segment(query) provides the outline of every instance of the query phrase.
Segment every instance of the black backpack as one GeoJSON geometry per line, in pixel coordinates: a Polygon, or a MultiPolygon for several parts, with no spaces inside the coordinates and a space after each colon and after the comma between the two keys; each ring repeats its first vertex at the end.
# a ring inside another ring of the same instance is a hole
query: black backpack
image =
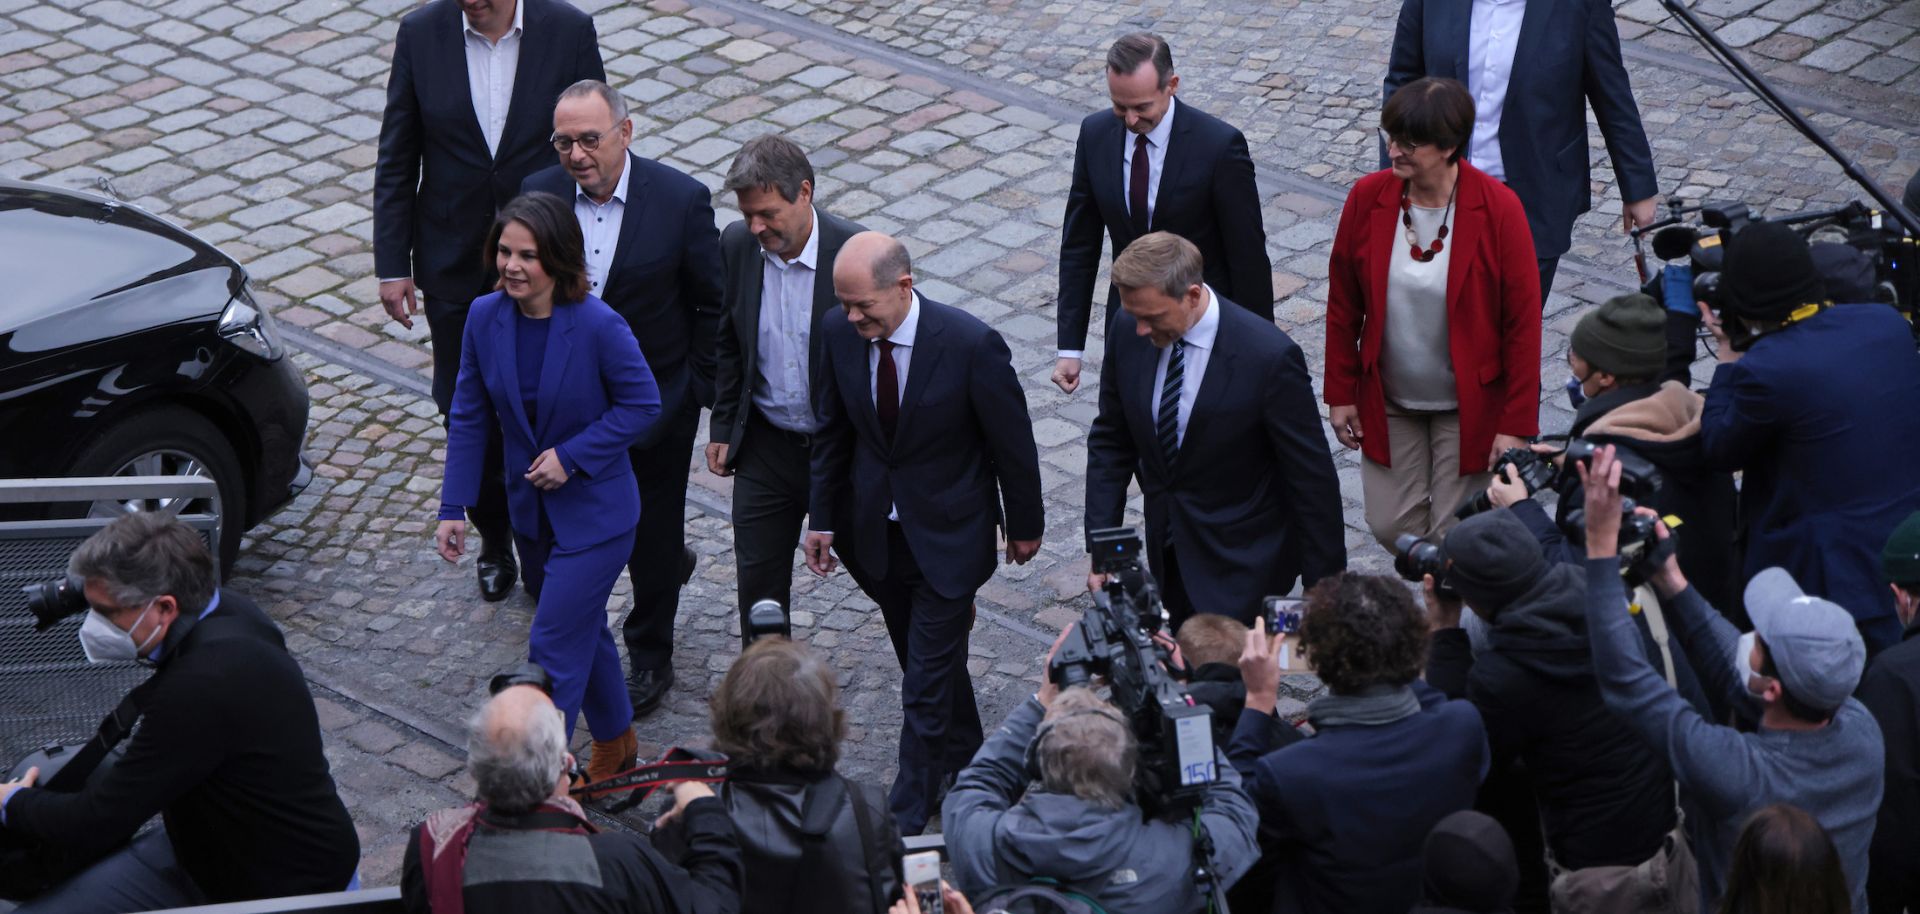
{"type": "Polygon", "coordinates": [[[1106,910],[1088,893],[1046,877],[1036,877],[1030,883],[994,887],[971,901],[976,914],[1107,914],[1106,910]]]}

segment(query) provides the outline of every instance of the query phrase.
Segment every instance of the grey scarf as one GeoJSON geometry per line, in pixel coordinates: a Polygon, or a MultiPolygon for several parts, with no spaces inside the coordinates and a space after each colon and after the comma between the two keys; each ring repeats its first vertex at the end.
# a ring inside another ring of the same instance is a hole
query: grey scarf
{"type": "Polygon", "coordinates": [[[1374,726],[1392,723],[1419,713],[1422,708],[1410,685],[1391,686],[1382,684],[1368,687],[1350,695],[1329,693],[1310,702],[1308,708],[1308,718],[1315,728],[1352,725],[1374,726]]]}

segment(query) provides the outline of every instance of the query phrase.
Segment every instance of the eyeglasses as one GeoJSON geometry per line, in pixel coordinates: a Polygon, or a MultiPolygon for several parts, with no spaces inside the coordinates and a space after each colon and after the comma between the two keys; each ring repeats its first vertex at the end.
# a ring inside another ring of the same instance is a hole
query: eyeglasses
{"type": "Polygon", "coordinates": [[[1378,128],[1377,131],[1383,145],[1389,147],[1395,147],[1405,152],[1412,153],[1425,146],[1434,145],[1430,142],[1412,142],[1405,139],[1391,136],[1385,128],[1378,128]]]}
{"type": "Polygon", "coordinates": [[[588,152],[596,151],[605,136],[601,133],[584,133],[577,137],[556,133],[549,138],[555,150],[562,154],[570,153],[576,143],[588,152]]]}

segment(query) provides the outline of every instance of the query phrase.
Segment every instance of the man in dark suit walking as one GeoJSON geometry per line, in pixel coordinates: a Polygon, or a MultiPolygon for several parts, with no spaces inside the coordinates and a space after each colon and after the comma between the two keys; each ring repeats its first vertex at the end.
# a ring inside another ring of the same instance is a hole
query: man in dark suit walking
{"type": "MultiPolygon", "coordinates": [[[[449,413],[469,304],[495,284],[484,240],[498,209],[517,194],[524,178],[545,163],[553,102],[563,88],[581,79],[605,79],[592,18],[560,0],[434,0],[403,17],[397,33],[374,180],[374,248],[381,303],[391,318],[411,330],[414,315],[424,307],[431,334],[434,398],[443,418],[449,413]]],[[[500,441],[489,442],[479,500],[467,513],[484,541],[476,564],[482,595],[491,602],[506,597],[518,576],[507,517],[500,441]]]]}
{"type": "Polygon", "coordinates": [[[721,233],[724,293],[716,351],[717,394],[705,456],[710,473],[733,477],[732,516],[743,639],[747,630],[744,613],[754,602],[771,598],[790,610],[793,559],[808,508],[812,441],[816,431],[809,379],[820,363],[820,344],[813,331],[823,314],[837,305],[832,282],[834,260],[847,239],[865,228],[815,208],[813,168],[798,145],[771,133],[747,141],[731,165],[722,187],[734,193],[742,218],[721,233]]]}
{"type": "Polygon", "coordinates": [[[529,176],[522,190],[547,192],[571,201],[583,234],[591,291],[625,319],[636,336],[661,393],[661,421],[628,453],[643,507],[628,566],[634,597],[622,629],[629,656],[628,688],[636,715],[645,715],[659,705],[673,684],[672,650],[679,591],[693,571],[694,555],[685,543],[684,517],[690,462],[700,408],[714,403],[713,343],[720,305],[718,236],[707,187],[673,168],[631,153],[632,124],[624,99],[604,82],[588,79],[565,89],[555,107],[552,138],[561,163],[529,176]]]}
{"type": "Polygon", "coordinates": [[[833,283],[846,312],[826,315],[817,327],[822,358],[813,388],[818,435],[813,446],[810,519],[805,547],[809,568],[824,576],[834,567],[835,530],[853,534],[851,572],[865,593],[880,606],[903,671],[899,771],[889,804],[903,834],[919,834],[938,808],[941,788],[968,763],[984,738],[966,662],[974,594],[996,568],[996,525],[1006,530],[1006,561],[1021,565],[1037,554],[1044,525],[1037,452],[1024,396],[1001,335],[967,312],[923,298],[914,290],[908,251],[892,237],[865,231],[846,241],[834,266],[833,283]]]}
{"type": "MultiPolygon", "coordinates": [[[[1089,436],[1085,525],[1089,531],[1121,524],[1129,482],[1137,473],[1145,497],[1147,554],[1174,625],[1197,612],[1220,613],[1250,624],[1263,596],[1287,594],[1301,576],[1309,586],[1345,567],[1344,529],[1338,483],[1301,350],[1281,329],[1233,306],[1204,282],[1200,253],[1193,244],[1171,233],[1155,232],[1135,242],[1116,260],[1111,273],[1124,307],[1108,330],[1100,387],[1100,406],[1089,436]]],[[[1105,580],[1095,574],[1088,585],[1096,590],[1105,580]]]]}
{"type": "Polygon", "coordinates": [[[1425,75],[1452,78],[1467,86],[1475,101],[1475,121],[1466,156],[1476,168],[1510,185],[1522,202],[1532,231],[1540,270],[1542,302],[1550,291],[1559,258],[1570,248],[1573,220],[1592,207],[1585,109],[1590,102],[1611,156],[1623,201],[1623,230],[1655,221],[1658,188],[1652,155],[1624,66],[1612,4],[1602,0],[1403,0],[1382,97],[1425,75]]]}
{"type": "MultiPolygon", "coordinates": [[[[1057,324],[1059,358],[1052,380],[1069,394],[1078,388],[1104,231],[1116,259],[1134,240],[1152,231],[1169,231],[1194,243],[1204,255],[1207,282],[1222,295],[1270,323],[1273,319],[1272,277],[1253,166],[1243,134],[1236,128],[1173,98],[1179,85],[1168,44],[1155,34],[1133,33],[1117,40],[1107,54],[1107,81],[1113,108],[1084,118],[1076,144],[1073,179],[1066,207],[1060,258],[1057,324]]],[[[1102,324],[1110,323],[1120,301],[1117,290],[1110,288],[1102,324]]]]}

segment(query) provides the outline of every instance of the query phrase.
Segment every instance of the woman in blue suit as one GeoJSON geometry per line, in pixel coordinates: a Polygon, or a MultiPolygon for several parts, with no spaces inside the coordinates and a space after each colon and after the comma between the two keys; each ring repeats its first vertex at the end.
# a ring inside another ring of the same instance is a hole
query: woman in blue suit
{"type": "Polygon", "coordinates": [[[539,600],[529,639],[529,656],[553,677],[553,699],[572,731],[575,713],[583,712],[594,741],[587,776],[596,781],[634,765],[638,748],[622,668],[606,617],[607,599],[629,556],[641,507],[627,452],[659,418],[660,402],[655,380],[626,321],[589,293],[582,235],[569,205],[549,194],[529,193],[510,201],[498,214],[487,244],[500,278],[499,289],[471,303],[450,417],[445,476],[436,540],[440,556],[453,563],[465,553],[464,508],[477,503],[486,441],[496,431],[503,436],[510,520],[524,565],[527,588],[539,600]]]}

